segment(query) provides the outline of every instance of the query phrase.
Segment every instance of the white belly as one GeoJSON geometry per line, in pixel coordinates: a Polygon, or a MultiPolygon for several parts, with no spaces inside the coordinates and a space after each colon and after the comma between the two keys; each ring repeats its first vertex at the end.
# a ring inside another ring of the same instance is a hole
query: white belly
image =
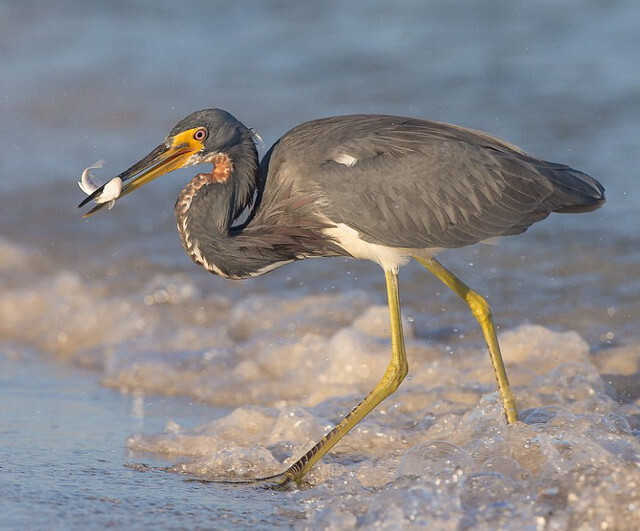
{"type": "Polygon", "coordinates": [[[391,247],[367,242],[360,238],[359,232],[345,224],[340,223],[328,229],[323,230],[325,234],[333,239],[347,252],[355,258],[370,260],[379,264],[383,269],[396,271],[402,266],[407,264],[413,256],[417,255],[422,256],[435,254],[438,249],[431,249],[427,250],[407,248],[391,247]]]}

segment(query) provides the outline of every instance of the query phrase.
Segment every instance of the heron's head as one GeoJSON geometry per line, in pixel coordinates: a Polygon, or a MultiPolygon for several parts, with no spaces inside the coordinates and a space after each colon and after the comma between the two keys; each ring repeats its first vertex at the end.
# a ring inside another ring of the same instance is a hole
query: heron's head
{"type": "MultiPolygon", "coordinates": [[[[192,113],[177,124],[166,137],[165,141],[138,162],[117,176],[125,183],[119,197],[126,195],[160,176],[177,169],[211,161],[216,154],[227,152],[251,134],[250,130],[229,113],[219,109],[208,109],[192,113]]],[[[103,186],[97,189],[80,203],[79,208],[100,196],[104,190],[103,186]]],[[[85,218],[103,207],[107,203],[100,203],[85,215],[85,218]]]]}

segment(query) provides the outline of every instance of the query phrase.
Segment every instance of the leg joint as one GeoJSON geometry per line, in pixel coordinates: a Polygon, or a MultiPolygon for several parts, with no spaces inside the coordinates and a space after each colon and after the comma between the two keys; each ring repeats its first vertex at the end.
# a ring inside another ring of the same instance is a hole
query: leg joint
{"type": "Polygon", "coordinates": [[[406,361],[399,364],[394,364],[388,367],[384,375],[382,380],[387,396],[397,390],[399,386],[406,376],[408,372],[408,365],[406,361]]]}
{"type": "Polygon", "coordinates": [[[472,313],[476,319],[481,324],[491,320],[492,315],[490,307],[486,299],[477,293],[471,290],[469,290],[465,297],[465,299],[472,313]]]}

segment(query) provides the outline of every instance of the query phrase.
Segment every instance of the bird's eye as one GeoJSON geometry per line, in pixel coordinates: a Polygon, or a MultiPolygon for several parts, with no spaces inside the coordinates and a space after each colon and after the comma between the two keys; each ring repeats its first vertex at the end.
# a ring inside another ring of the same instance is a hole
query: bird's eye
{"type": "Polygon", "coordinates": [[[207,130],[204,128],[199,128],[194,132],[193,137],[196,141],[201,141],[205,140],[208,134],[207,130]]]}

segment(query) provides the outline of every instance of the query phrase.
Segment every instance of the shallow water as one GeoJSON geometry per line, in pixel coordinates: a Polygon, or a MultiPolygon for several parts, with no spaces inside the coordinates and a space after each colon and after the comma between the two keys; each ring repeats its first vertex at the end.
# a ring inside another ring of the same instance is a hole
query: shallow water
{"type": "Polygon", "coordinates": [[[258,1],[226,6],[196,2],[137,4],[115,10],[100,3],[0,4],[1,141],[5,147],[0,163],[0,375],[0,526],[7,528],[83,527],[322,528],[370,528],[636,529],[640,521],[640,263],[637,119],[640,101],[638,8],[634,2],[566,4],[555,2],[405,2],[389,11],[388,2],[331,2],[312,6],[258,1]],[[319,116],[357,112],[382,112],[426,117],[488,130],[550,160],[564,161],[599,178],[607,188],[608,205],[591,215],[549,217],[522,236],[443,254],[441,260],[491,301],[523,422],[505,427],[479,330],[466,308],[415,263],[401,270],[401,289],[411,374],[399,390],[358,426],[309,475],[310,487],[283,492],[183,480],[264,475],[279,471],[309,447],[376,384],[389,359],[383,276],[377,265],[342,259],[306,261],[249,281],[229,282],[198,270],[183,253],[174,228],[172,201],[194,171],[175,172],[85,222],[74,207],[83,196],[75,183],[84,167],[104,157],[103,179],[122,170],[158,143],[174,123],[192,110],[214,106],[226,108],[260,133],[268,146],[293,124],[319,116]]]}

